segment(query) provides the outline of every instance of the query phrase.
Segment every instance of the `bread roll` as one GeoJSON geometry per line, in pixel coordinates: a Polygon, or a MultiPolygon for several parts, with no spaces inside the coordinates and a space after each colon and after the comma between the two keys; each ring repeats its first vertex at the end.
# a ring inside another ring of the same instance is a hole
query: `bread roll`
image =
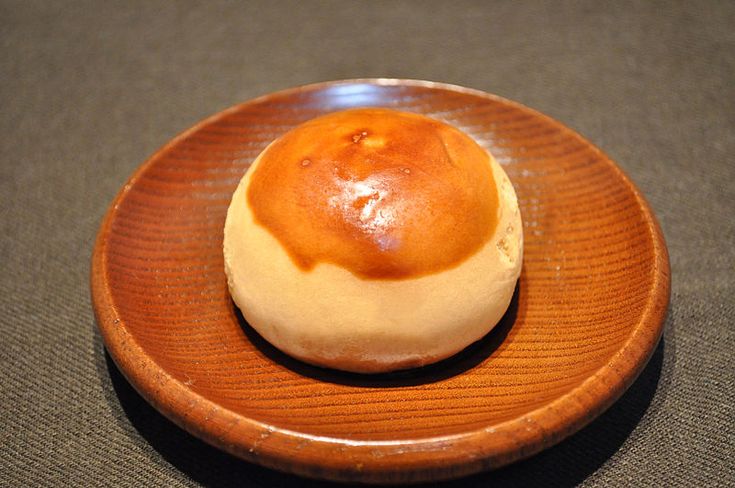
{"type": "Polygon", "coordinates": [[[450,125],[423,116],[384,109],[367,108],[335,112],[303,123],[270,144],[258,157],[237,187],[227,214],[224,235],[225,268],[231,296],[250,325],[269,342],[286,353],[311,364],[360,373],[374,373],[422,366],[449,357],[486,335],[506,312],[521,270],[522,252],[522,224],[514,189],[500,165],[470,137],[450,125]]]}

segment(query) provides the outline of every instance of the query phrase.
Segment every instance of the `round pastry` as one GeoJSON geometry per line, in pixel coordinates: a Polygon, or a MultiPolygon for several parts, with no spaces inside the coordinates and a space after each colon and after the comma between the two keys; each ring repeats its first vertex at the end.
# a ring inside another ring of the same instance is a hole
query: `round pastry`
{"type": "Polygon", "coordinates": [[[309,363],[353,372],[374,373],[421,366],[449,357],[486,335],[506,312],[522,267],[522,225],[514,189],[500,165],[470,137],[448,124],[423,116],[386,109],[366,108],[336,112],[307,121],[275,140],[260,154],[235,190],[227,215],[224,236],[225,269],[232,298],[250,325],[270,343],[288,354],[309,363]]]}

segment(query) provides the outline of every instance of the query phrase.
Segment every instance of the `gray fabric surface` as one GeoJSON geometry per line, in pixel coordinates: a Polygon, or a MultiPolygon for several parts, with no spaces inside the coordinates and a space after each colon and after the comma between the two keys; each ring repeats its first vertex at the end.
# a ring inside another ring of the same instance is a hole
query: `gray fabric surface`
{"type": "Polygon", "coordinates": [[[641,188],[660,219],[670,249],[673,278],[672,301],[663,340],[646,370],[627,394],[597,421],[574,437],[532,459],[495,472],[470,477],[450,486],[483,486],[495,483],[521,486],[727,486],[735,481],[734,375],[733,356],[735,205],[735,2],[292,2],[72,3],[0,2],[0,307],[0,486],[225,486],[238,485],[277,486],[320,485],[241,462],[195,440],[169,423],[138,397],[106,357],[93,318],[87,285],[93,240],[106,207],[131,172],[159,146],[196,121],[229,105],[278,89],[323,80],[359,77],[404,77],[449,82],[493,92],[538,109],[576,129],[614,158],[641,188]]]}

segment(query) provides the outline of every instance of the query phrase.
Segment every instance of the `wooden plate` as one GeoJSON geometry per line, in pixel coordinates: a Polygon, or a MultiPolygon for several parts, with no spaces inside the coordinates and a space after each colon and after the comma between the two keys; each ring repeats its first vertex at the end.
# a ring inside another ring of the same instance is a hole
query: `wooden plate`
{"type": "Polygon", "coordinates": [[[429,82],[379,79],[331,82],[274,93],[225,110],[175,138],[145,162],[118,194],[102,225],[93,255],[92,296],[99,327],[111,356],[134,387],[161,412],[193,435],[247,460],[311,477],[372,482],[410,482],[450,478],[500,466],[543,450],[583,427],[615,401],[642,370],[660,337],[670,290],[668,255],[657,222],[637,188],[606,155],[576,133],[548,117],[516,103],[478,91],[429,82]],[[384,106],[426,114],[458,126],[488,148],[505,167],[517,191],[524,219],[525,257],[522,275],[512,304],[502,323],[482,340],[455,357],[428,368],[389,375],[363,376],[324,370],[299,363],[269,346],[246,324],[231,301],[226,286],[221,249],[224,219],[232,191],[252,160],[269,142],[300,122],[327,112],[359,106],[384,106]]]}

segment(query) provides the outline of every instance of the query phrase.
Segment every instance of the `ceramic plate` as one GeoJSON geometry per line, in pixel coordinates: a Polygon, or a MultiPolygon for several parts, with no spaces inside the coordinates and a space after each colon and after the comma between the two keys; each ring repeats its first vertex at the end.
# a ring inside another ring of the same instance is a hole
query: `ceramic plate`
{"type": "Polygon", "coordinates": [[[616,400],[642,370],[660,338],[669,296],[669,267],[666,248],[654,216],[636,187],[604,153],[561,123],[517,103],[474,90],[428,82],[380,79],[331,82],[278,92],[235,106],[203,121],[171,141],[141,166],[115,199],[101,227],[93,255],[92,296],[99,327],[110,354],[129,381],[158,410],[193,435],[249,461],[312,477],[373,482],[398,482],[446,479],[500,466],[547,448],[586,425],[616,400]],[[361,106],[382,106],[429,115],[459,127],[492,152],[504,167],[516,188],[524,221],[525,253],[523,270],[511,307],[501,323],[485,338],[453,358],[423,369],[378,376],[362,376],[314,368],[285,356],[261,339],[244,321],[228,295],[223,267],[222,247],[223,225],[231,194],[252,161],[269,142],[297,124],[327,112],[361,106]]]}

